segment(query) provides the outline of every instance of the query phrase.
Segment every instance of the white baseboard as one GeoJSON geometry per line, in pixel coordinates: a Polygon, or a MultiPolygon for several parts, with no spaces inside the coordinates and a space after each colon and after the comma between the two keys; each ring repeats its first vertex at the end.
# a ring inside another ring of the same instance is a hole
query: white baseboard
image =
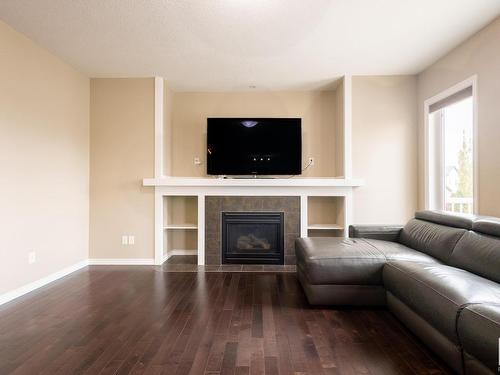
{"type": "Polygon", "coordinates": [[[177,249],[173,249],[164,254],[163,256],[162,263],[169,259],[171,257],[175,255],[198,255],[198,251],[196,250],[187,250],[181,249],[175,250],[177,249]]]}
{"type": "Polygon", "coordinates": [[[72,265],[21,287],[6,293],[0,295],[0,305],[4,304],[32,291],[33,291],[50,283],[68,275],[88,265],[154,265],[154,258],[148,258],[112,259],[104,259],[99,258],[95,259],[87,259],[72,265]]]}
{"type": "Polygon", "coordinates": [[[102,258],[95,258],[87,260],[89,265],[154,265],[154,259],[152,258],[108,258],[110,259],[102,258]]]}
{"type": "Polygon", "coordinates": [[[88,260],[84,260],[56,272],[42,278],[11,291],[0,295],[0,305],[4,304],[15,299],[35,290],[48,284],[59,279],[64,277],[88,265],[88,260]]]}

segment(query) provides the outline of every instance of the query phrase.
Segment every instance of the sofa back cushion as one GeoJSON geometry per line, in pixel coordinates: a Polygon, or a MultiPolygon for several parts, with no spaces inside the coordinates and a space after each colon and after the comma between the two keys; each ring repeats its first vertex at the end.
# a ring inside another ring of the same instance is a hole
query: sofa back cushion
{"type": "Polygon", "coordinates": [[[500,220],[492,218],[484,218],[476,221],[473,225],[473,230],[466,233],[458,242],[450,258],[450,265],[461,268],[494,281],[500,283],[500,220]]]}
{"type": "Polygon", "coordinates": [[[456,213],[447,211],[437,210],[422,210],[415,213],[415,218],[418,219],[439,224],[446,226],[471,230],[474,222],[479,217],[475,215],[456,213]]]}
{"type": "Polygon", "coordinates": [[[466,229],[447,226],[428,221],[417,219],[412,219],[403,228],[400,235],[399,242],[409,247],[432,256],[447,264],[458,240],[468,231],[466,229]]]}
{"type": "Polygon", "coordinates": [[[473,224],[472,230],[485,234],[497,237],[500,237],[500,218],[488,217],[481,217],[476,220],[473,224]]]}

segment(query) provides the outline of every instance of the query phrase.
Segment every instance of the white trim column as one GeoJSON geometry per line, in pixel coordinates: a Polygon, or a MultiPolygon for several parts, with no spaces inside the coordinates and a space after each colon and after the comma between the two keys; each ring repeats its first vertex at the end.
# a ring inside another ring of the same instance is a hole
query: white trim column
{"type": "Polygon", "coordinates": [[[154,119],[155,141],[155,177],[158,178],[162,177],[164,175],[163,166],[163,158],[164,150],[163,139],[164,117],[164,81],[162,77],[154,77],[154,119]]]}
{"type": "Polygon", "coordinates": [[[344,142],[344,178],[349,180],[352,176],[352,75],[345,75],[344,78],[344,142]]]}
{"type": "Polygon", "coordinates": [[[350,189],[345,193],[344,200],[344,235],[345,237],[349,237],[349,226],[353,224],[353,194],[352,189],[350,189]]]}
{"type": "MultiPolygon", "coordinates": [[[[164,79],[161,77],[154,77],[154,121],[155,143],[155,150],[154,173],[156,178],[160,178],[164,176],[163,165],[163,153],[164,142],[163,138],[164,124],[164,79]]],[[[164,260],[164,234],[165,232],[163,228],[163,196],[160,192],[159,188],[155,186],[155,225],[154,234],[155,238],[154,261],[155,265],[161,265],[164,260]]]]}
{"type": "Polygon", "coordinates": [[[164,252],[164,217],[163,206],[164,202],[163,195],[158,187],[155,187],[155,223],[154,234],[155,238],[154,253],[154,261],[155,265],[161,265],[164,260],[163,250],[164,252]]]}
{"type": "Polygon", "coordinates": [[[300,198],[300,236],[303,237],[308,237],[308,196],[306,195],[301,195],[300,198]]]}
{"type": "Polygon", "coordinates": [[[197,212],[198,246],[198,265],[205,265],[205,195],[199,194],[197,198],[198,202],[197,203],[198,207],[197,212]]]}

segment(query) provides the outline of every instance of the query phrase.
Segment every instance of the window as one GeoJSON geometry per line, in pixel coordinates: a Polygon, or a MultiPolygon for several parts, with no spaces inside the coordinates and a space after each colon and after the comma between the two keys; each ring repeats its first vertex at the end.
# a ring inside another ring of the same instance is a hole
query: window
{"type": "Polygon", "coordinates": [[[476,205],[475,171],[474,142],[475,133],[474,82],[464,82],[468,84],[457,87],[426,101],[427,129],[427,185],[426,189],[427,195],[427,208],[463,213],[474,213],[476,205]]]}

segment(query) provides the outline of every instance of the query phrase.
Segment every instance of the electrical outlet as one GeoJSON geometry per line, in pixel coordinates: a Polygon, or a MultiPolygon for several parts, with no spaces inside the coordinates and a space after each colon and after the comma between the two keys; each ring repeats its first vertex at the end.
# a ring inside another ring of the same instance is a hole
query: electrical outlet
{"type": "Polygon", "coordinates": [[[128,236],[126,235],[122,235],[122,245],[128,245],[128,236]]]}
{"type": "Polygon", "coordinates": [[[130,245],[134,245],[135,243],[135,236],[133,235],[129,235],[128,238],[128,244],[130,245]]]}
{"type": "Polygon", "coordinates": [[[33,252],[29,252],[28,257],[28,263],[31,264],[35,263],[36,261],[36,252],[32,251],[33,252]]]}
{"type": "Polygon", "coordinates": [[[310,166],[314,166],[315,162],[315,159],[313,157],[309,157],[308,160],[308,165],[310,166]]]}
{"type": "Polygon", "coordinates": [[[194,165],[200,165],[201,163],[200,158],[198,157],[194,157],[194,165]]]}

